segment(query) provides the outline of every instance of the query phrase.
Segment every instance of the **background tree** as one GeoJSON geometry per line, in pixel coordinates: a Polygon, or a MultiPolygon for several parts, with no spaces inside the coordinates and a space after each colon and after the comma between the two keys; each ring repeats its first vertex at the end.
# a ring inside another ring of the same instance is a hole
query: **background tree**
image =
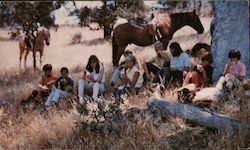
{"type": "MultiPolygon", "coordinates": [[[[50,26],[54,25],[55,18],[52,13],[55,10],[61,7],[61,5],[65,4],[66,3],[62,1],[54,2],[50,1],[46,2],[34,2],[30,1],[22,2],[10,2],[4,1],[6,2],[0,2],[0,26],[14,26],[18,25],[22,27],[23,32],[27,35],[31,34],[34,40],[32,41],[34,45],[35,44],[35,40],[37,36],[38,30],[39,25],[49,28],[50,26]]],[[[35,55],[33,50],[34,67],[36,67],[35,55]]]]}
{"type": "Polygon", "coordinates": [[[110,38],[112,33],[113,27],[118,16],[125,18],[130,19],[136,16],[140,16],[144,13],[146,9],[143,0],[139,0],[133,1],[135,0],[102,0],[103,5],[100,7],[96,7],[92,9],[85,7],[82,8],[78,10],[76,10],[77,14],[80,19],[80,25],[89,27],[92,29],[90,25],[92,23],[97,23],[100,27],[96,28],[97,30],[102,29],[104,30],[104,38],[110,38]]]}
{"type": "Polygon", "coordinates": [[[208,15],[213,16],[214,14],[214,2],[216,1],[210,1],[192,0],[180,0],[176,1],[170,0],[158,0],[158,4],[162,5],[164,7],[168,8],[168,10],[174,10],[179,9],[183,10],[187,9],[187,10],[191,9],[195,9],[198,15],[208,15]],[[201,8],[205,8],[204,10],[201,8]],[[209,14],[208,11],[208,10],[209,10],[209,14]]]}

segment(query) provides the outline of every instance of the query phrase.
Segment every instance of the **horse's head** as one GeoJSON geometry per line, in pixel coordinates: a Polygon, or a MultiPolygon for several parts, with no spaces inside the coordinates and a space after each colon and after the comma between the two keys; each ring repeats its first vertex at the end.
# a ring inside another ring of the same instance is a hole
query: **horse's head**
{"type": "Polygon", "coordinates": [[[188,16],[186,20],[188,25],[189,25],[195,29],[198,33],[198,34],[202,34],[204,32],[204,28],[197,14],[196,13],[195,9],[193,12],[187,13],[187,17],[188,16]]]}
{"type": "Polygon", "coordinates": [[[44,39],[46,43],[47,46],[50,45],[50,34],[49,30],[44,30],[42,31],[44,35],[44,39]]]}

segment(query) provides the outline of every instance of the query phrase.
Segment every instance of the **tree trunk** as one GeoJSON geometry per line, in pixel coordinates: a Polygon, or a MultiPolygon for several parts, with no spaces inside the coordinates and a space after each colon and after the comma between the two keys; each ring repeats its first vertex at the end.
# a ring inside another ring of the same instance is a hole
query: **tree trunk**
{"type": "Polygon", "coordinates": [[[169,114],[172,115],[177,116],[193,123],[194,123],[214,129],[221,130],[229,129],[230,131],[234,131],[234,129],[239,129],[242,131],[248,130],[249,126],[245,124],[226,115],[216,113],[203,110],[200,108],[195,106],[184,104],[169,102],[165,100],[162,100],[154,98],[150,98],[147,102],[147,106],[151,112],[156,111],[161,111],[159,112],[163,115],[169,114]]]}
{"type": "MultiPolygon", "coordinates": [[[[250,66],[250,62],[249,39],[249,2],[246,0],[239,1],[214,1],[215,13],[215,17],[213,22],[214,30],[212,37],[212,43],[211,48],[214,62],[213,63],[216,67],[214,68],[213,79],[219,79],[221,73],[223,73],[225,65],[228,61],[228,52],[232,49],[236,48],[240,50],[241,56],[240,61],[246,65],[246,68],[250,66]]],[[[248,78],[250,74],[250,69],[246,69],[248,78]]]]}
{"type": "Polygon", "coordinates": [[[33,49],[33,66],[35,70],[36,67],[36,53],[33,49]]]}
{"type": "Polygon", "coordinates": [[[109,39],[111,37],[112,29],[109,24],[108,25],[104,25],[104,37],[105,39],[109,39]]]}

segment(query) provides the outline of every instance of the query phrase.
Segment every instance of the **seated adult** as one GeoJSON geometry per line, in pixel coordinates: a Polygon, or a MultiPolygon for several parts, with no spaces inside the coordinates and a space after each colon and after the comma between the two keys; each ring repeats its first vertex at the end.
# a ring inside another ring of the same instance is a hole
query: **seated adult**
{"type": "Polygon", "coordinates": [[[121,97],[119,97],[123,94],[133,92],[138,93],[140,88],[142,87],[143,83],[143,79],[142,75],[136,66],[135,67],[136,62],[136,58],[134,56],[130,55],[125,58],[125,65],[126,71],[124,77],[123,76],[124,81],[124,85],[119,87],[114,92],[115,100],[116,102],[120,102],[121,101],[121,97]]]}
{"type": "Polygon", "coordinates": [[[85,70],[84,73],[83,78],[78,81],[78,93],[79,101],[80,103],[84,103],[84,99],[83,98],[86,90],[92,91],[92,99],[96,100],[98,98],[98,94],[100,94],[104,92],[104,84],[105,80],[104,67],[103,63],[99,61],[99,60],[95,55],[91,55],[89,58],[86,68],[86,72],[85,70]]]}
{"type": "Polygon", "coordinates": [[[168,52],[163,52],[163,43],[159,42],[156,42],[156,44],[154,46],[155,51],[157,55],[157,56],[153,58],[149,61],[142,64],[142,66],[144,70],[145,74],[143,76],[145,81],[152,81],[154,83],[160,83],[160,77],[163,78],[165,78],[166,74],[166,68],[169,67],[169,63],[171,56],[168,52]],[[154,78],[152,78],[151,72],[154,76],[154,78]]]}
{"type": "Polygon", "coordinates": [[[183,81],[183,77],[189,72],[190,66],[190,59],[188,55],[184,52],[183,51],[180,46],[179,43],[175,42],[173,42],[170,46],[170,51],[172,55],[172,57],[170,61],[170,67],[168,71],[167,78],[165,79],[170,80],[172,77],[173,81],[177,81],[181,82],[183,81]]]}
{"type": "MultiPolygon", "coordinates": [[[[115,69],[112,75],[111,80],[110,82],[112,86],[115,86],[117,82],[117,81],[119,78],[121,74],[122,69],[124,69],[125,72],[126,70],[125,65],[125,61],[122,61],[119,66],[115,69]]],[[[132,51],[128,50],[126,50],[123,54],[124,58],[126,58],[128,56],[133,55],[132,51]]],[[[139,63],[136,59],[135,67],[136,66],[138,70],[139,68],[139,63]]]]}
{"type": "Polygon", "coordinates": [[[207,87],[211,85],[212,84],[212,80],[213,68],[211,65],[213,62],[213,57],[211,53],[206,53],[202,55],[201,59],[202,63],[201,64],[197,64],[193,69],[193,70],[188,73],[184,79],[183,84],[183,86],[188,85],[186,84],[194,83],[196,88],[205,87],[207,87]]]}

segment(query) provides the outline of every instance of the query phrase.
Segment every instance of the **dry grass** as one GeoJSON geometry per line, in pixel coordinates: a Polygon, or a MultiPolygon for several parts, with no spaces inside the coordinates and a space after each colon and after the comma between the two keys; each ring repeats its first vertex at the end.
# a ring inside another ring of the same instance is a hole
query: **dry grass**
{"type": "MultiPolygon", "coordinates": [[[[4,107],[0,107],[0,149],[38,149],[42,148],[79,149],[206,149],[219,149],[223,148],[232,149],[249,147],[249,132],[238,133],[233,136],[226,131],[215,132],[199,126],[185,122],[183,119],[172,116],[164,118],[157,114],[151,114],[147,111],[146,104],[147,99],[151,94],[146,90],[137,95],[128,98],[124,97],[124,103],[121,107],[123,112],[122,120],[118,121],[112,119],[105,122],[101,122],[97,125],[106,127],[102,129],[94,130],[82,126],[88,117],[84,116],[80,116],[76,109],[76,103],[71,108],[63,104],[57,108],[53,108],[49,111],[33,110],[25,110],[19,108],[19,102],[28,96],[32,90],[36,88],[41,72],[30,69],[25,71],[17,69],[18,63],[18,41],[0,40],[0,100],[5,100],[11,103],[8,110],[4,107]]],[[[51,44],[49,47],[45,47],[45,59],[44,63],[52,63],[56,74],[62,66],[66,66],[70,68],[70,75],[76,82],[81,75],[81,71],[90,55],[95,54],[103,61],[106,66],[107,80],[111,73],[111,46],[110,41],[105,41],[101,39],[102,35],[102,31],[89,31],[88,29],[76,27],[62,27],[56,32],[52,31],[51,44]],[[74,45],[70,44],[72,37],[77,33],[81,33],[82,37],[80,43],[74,45]]],[[[175,34],[173,41],[180,42],[182,49],[189,49],[198,42],[210,43],[209,26],[212,18],[201,18],[205,29],[205,34],[197,36],[195,31],[188,27],[184,27],[175,34]]],[[[244,107],[240,108],[229,104],[221,104],[216,111],[231,116],[248,124],[250,123],[250,113],[246,97],[244,107]]],[[[129,44],[128,49],[132,50],[140,61],[148,60],[155,54],[152,46],[144,48],[129,44]]],[[[176,102],[176,97],[171,87],[165,91],[164,98],[170,101],[176,102]]],[[[0,30],[1,39],[7,39],[7,30],[0,30]]],[[[28,66],[32,66],[32,59],[30,54],[27,62],[28,66]]],[[[98,106],[92,103],[88,106],[93,109],[98,106]]],[[[103,101],[110,103],[108,96],[103,101]]]]}
{"type": "MultiPolygon", "coordinates": [[[[97,130],[80,126],[86,120],[86,116],[80,116],[75,107],[71,108],[63,108],[68,106],[62,106],[58,108],[53,108],[49,111],[31,110],[24,111],[14,104],[14,109],[6,110],[1,109],[0,138],[0,142],[1,148],[8,149],[27,149],[54,148],[81,149],[180,149],[202,148],[216,149],[227,148],[232,149],[249,147],[249,132],[230,134],[225,126],[225,131],[215,132],[202,127],[187,123],[183,119],[170,116],[167,118],[163,118],[158,114],[150,114],[146,109],[146,102],[148,93],[142,92],[141,94],[128,98],[125,97],[125,104],[121,107],[124,112],[122,121],[111,120],[105,123],[105,128],[101,128],[97,130]],[[106,130],[110,128],[112,130],[106,130]]],[[[9,73],[5,82],[1,81],[7,86],[4,88],[17,88],[24,84],[23,80],[28,81],[33,83],[37,81],[37,73],[31,73],[24,72],[17,75],[14,73],[9,73]]],[[[241,110],[237,109],[228,111],[228,104],[221,104],[221,107],[217,111],[234,117],[248,124],[250,123],[249,109],[246,104],[241,110]]],[[[29,90],[21,90],[15,93],[17,97],[15,101],[21,101],[21,95],[26,96],[29,94],[29,90]]],[[[165,92],[164,98],[173,101],[177,101],[171,89],[165,92]]],[[[91,103],[89,107],[93,109],[97,107],[95,103],[91,103]]],[[[111,103],[107,100],[103,100],[107,103],[111,103]]],[[[103,122],[98,125],[103,125],[103,122]]]]}

